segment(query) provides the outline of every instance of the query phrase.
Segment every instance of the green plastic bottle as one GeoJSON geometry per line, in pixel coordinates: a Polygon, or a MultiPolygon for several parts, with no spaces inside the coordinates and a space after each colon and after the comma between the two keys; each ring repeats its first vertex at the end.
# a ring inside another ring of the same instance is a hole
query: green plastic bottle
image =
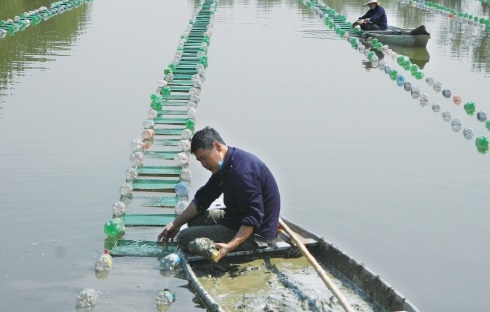
{"type": "Polygon", "coordinates": [[[121,218],[113,218],[106,222],[104,226],[104,231],[108,236],[113,237],[117,237],[123,234],[125,230],[125,226],[124,223],[121,218]]]}

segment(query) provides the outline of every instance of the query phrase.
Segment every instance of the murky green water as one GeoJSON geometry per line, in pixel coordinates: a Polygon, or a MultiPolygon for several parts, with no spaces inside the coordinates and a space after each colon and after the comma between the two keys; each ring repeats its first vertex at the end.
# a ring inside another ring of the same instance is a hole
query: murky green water
{"type": "MultiPolygon", "coordinates": [[[[423,311],[465,311],[486,310],[490,233],[488,229],[489,155],[478,154],[472,141],[467,141],[428,107],[423,108],[382,72],[365,65],[365,57],[325,26],[321,19],[297,1],[220,1],[209,54],[209,65],[197,117],[197,128],[210,124],[220,130],[227,144],[252,151],[268,163],[279,183],[283,200],[283,215],[318,233],[378,273],[423,311]]],[[[201,310],[183,279],[161,277],[156,259],[117,258],[109,280],[96,280],[92,269],[104,242],[103,224],[110,216],[129,163],[129,141],[139,136],[155,84],[174,55],[180,37],[194,9],[195,2],[157,1],[97,0],[0,40],[0,232],[3,241],[1,250],[0,297],[5,311],[73,311],[77,292],[86,287],[102,291],[96,311],[154,311],[154,296],[165,287],[173,288],[178,299],[171,309],[177,311],[201,310]]],[[[387,0],[383,2],[391,24],[407,28],[425,24],[432,36],[426,49],[415,53],[424,72],[467,101],[475,102],[479,110],[490,112],[487,91],[490,79],[490,33],[472,25],[462,24],[443,15],[423,11],[399,2],[387,0]]],[[[434,101],[462,118],[464,127],[473,127],[476,136],[490,136],[484,125],[420,81],[419,86],[434,101]]],[[[6,19],[51,2],[34,0],[14,1],[5,0],[0,2],[0,19],[6,19]]],[[[490,5],[475,0],[439,2],[447,7],[490,18],[490,5]]],[[[353,21],[364,12],[363,1],[328,1],[324,2],[353,21]]],[[[208,173],[193,162],[193,191],[207,179],[208,173]]],[[[144,234],[151,240],[160,230],[144,234]]]]}

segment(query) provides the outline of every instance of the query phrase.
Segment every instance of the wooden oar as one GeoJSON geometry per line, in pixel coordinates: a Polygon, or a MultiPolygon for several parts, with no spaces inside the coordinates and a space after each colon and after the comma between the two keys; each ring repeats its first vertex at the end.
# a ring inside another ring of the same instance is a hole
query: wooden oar
{"type": "Polygon", "coordinates": [[[335,296],[339,301],[345,311],[350,312],[355,312],[346,299],[343,295],[331,280],[326,274],[322,267],[320,266],[316,260],[310,253],[302,242],[300,241],[295,232],[290,229],[280,217],[279,219],[279,223],[281,226],[283,228],[300,250],[303,255],[307,258],[317,272],[320,277],[328,288],[335,296]]]}

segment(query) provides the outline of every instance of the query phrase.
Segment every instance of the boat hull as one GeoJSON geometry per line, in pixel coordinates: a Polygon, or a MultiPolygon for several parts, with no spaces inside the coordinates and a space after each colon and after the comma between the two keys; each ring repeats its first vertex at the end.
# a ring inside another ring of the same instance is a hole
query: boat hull
{"type": "Polygon", "coordinates": [[[414,48],[421,47],[426,47],[428,42],[430,38],[430,35],[422,34],[415,35],[411,34],[411,30],[400,29],[400,28],[390,26],[389,30],[369,31],[363,31],[363,37],[371,37],[376,39],[384,44],[397,46],[404,47],[414,48]]]}
{"type": "MultiPolygon", "coordinates": [[[[350,284],[354,285],[355,289],[359,289],[369,298],[369,302],[375,302],[376,311],[395,311],[418,312],[419,310],[386,282],[378,276],[374,274],[362,264],[356,261],[328,242],[303,228],[289,221],[283,219],[289,227],[301,237],[310,252],[321,265],[328,270],[329,274],[340,280],[342,285],[350,284]]],[[[199,270],[206,265],[203,259],[185,254],[183,258],[183,267],[192,286],[203,303],[209,311],[223,312],[232,308],[225,308],[214,297],[221,297],[222,291],[215,289],[223,278],[220,274],[213,276],[213,282],[200,283],[203,275],[209,277],[209,273],[200,273],[196,275],[195,270],[199,270]]],[[[276,248],[272,247],[255,251],[231,253],[220,262],[239,263],[252,266],[256,266],[245,262],[263,258],[265,263],[269,263],[268,274],[279,269],[281,264],[271,263],[273,257],[283,257],[282,266],[285,263],[291,267],[298,263],[300,254],[297,248],[288,244],[287,242],[281,241],[276,248]]],[[[237,278],[222,282],[223,284],[240,283],[237,278]]],[[[289,280],[286,284],[288,288],[294,288],[298,286],[289,280]]],[[[266,274],[260,273],[254,279],[260,279],[266,274]]],[[[276,274],[286,276],[286,273],[275,272],[276,274]]],[[[302,296],[310,297],[305,290],[302,296]]],[[[246,291],[238,292],[237,298],[246,291]]],[[[265,284],[271,282],[263,280],[265,284]]]]}

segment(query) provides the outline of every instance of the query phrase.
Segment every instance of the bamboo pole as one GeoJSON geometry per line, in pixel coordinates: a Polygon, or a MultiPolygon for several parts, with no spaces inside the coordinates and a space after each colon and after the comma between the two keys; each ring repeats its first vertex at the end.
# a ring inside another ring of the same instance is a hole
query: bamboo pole
{"type": "Polygon", "coordinates": [[[300,250],[303,255],[307,258],[317,272],[320,277],[328,288],[334,295],[339,301],[342,306],[346,312],[356,312],[350,305],[347,300],[331,280],[326,274],[322,267],[318,263],[316,260],[310,253],[305,246],[299,239],[295,233],[289,228],[281,218],[279,218],[279,223],[281,226],[283,228],[300,250]]]}

